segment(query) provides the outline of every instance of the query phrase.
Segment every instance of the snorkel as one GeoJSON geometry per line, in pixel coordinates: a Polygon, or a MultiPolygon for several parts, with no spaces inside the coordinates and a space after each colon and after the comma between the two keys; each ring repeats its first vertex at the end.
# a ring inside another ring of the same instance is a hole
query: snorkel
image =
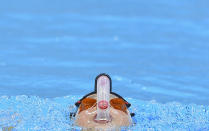
{"type": "Polygon", "coordinates": [[[97,113],[95,117],[95,122],[100,123],[106,123],[111,121],[110,110],[110,103],[109,105],[110,97],[110,93],[111,87],[110,89],[111,85],[110,80],[107,76],[103,75],[104,76],[99,77],[96,82],[97,83],[96,88],[97,86],[97,113]]]}

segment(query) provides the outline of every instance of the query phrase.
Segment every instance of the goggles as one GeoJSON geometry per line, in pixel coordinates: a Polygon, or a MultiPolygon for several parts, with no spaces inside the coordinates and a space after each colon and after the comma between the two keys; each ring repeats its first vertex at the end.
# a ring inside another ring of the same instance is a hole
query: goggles
{"type": "MultiPolygon", "coordinates": [[[[118,110],[125,112],[127,115],[127,108],[124,100],[120,98],[114,98],[110,100],[110,107],[111,107],[118,110]]],[[[95,107],[97,107],[95,106],[100,103],[97,103],[97,100],[93,98],[86,98],[82,100],[81,103],[79,107],[79,113],[90,108],[95,107]]],[[[102,103],[102,104],[101,106],[105,108],[107,105],[104,104],[106,103],[102,103]]]]}

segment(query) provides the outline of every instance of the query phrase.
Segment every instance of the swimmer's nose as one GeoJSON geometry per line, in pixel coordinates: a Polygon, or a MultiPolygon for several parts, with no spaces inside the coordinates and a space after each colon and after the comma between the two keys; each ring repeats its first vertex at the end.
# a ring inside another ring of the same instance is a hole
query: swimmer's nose
{"type": "Polygon", "coordinates": [[[97,106],[97,115],[95,119],[95,120],[99,122],[104,121],[108,122],[108,121],[112,120],[110,118],[109,110],[110,88],[110,80],[107,76],[103,75],[104,76],[100,76],[97,80],[97,103],[98,101],[97,106]]]}

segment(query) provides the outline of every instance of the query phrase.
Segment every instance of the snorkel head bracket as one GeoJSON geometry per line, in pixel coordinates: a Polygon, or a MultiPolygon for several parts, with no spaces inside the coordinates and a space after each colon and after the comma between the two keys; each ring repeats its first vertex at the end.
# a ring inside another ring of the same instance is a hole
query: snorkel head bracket
{"type": "Polygon", "coordinates": [[[123,99],[125,102],[127,108],[128,108],[132,105],[130,103],[126,101],[123,97],[118,94],[114,92],[112,92],[112,81],[111,77],[107,74],[106,73],[102,73],[98,75],[95,80],[94,91],[84,96],[79,100],[75,103],[76,107],[79,107],[81,103],[81,101],[91,95],[96,94],[97,94],[97,84],[98,78],[100,78],[102,76],[106,76],[110,81],[110,94],[112,94],[118,97],[119,98],[123,99]]]}

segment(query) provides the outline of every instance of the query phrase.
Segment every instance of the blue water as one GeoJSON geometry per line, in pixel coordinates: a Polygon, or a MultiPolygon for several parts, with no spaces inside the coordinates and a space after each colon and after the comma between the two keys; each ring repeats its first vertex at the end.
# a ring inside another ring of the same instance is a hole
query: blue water
{"type": "Polygon", "coordinates": [[[55,0],[38,0],[34,1],[20,0],[18,1],[12,0],[0,1],[0,127],[12,125],[19,131],[43,131],[48,130],[52,131],[65,130],[69,130],[73,127],[70,122],[68,115],[75,101],[87,93],[93,90],[94,83],[94,79],[99,73],[104,72],[108,73],[112,77],[113,83],[113,90],[128,99],[132,104],[132,108],[137,114],[136,118],[139,123],[130,129],[134,131],[143,130],[209,130],[209,37],[209,2],[205,0],[200,1],[192,0],[175,0],[171,1],[157,0],[159,1],[151,0],[144,1],[136,0],[108,0],[104,1],[88,0],[84,1],[78,0],[74,1],[66,0],[61,1],[55,0]]]}

